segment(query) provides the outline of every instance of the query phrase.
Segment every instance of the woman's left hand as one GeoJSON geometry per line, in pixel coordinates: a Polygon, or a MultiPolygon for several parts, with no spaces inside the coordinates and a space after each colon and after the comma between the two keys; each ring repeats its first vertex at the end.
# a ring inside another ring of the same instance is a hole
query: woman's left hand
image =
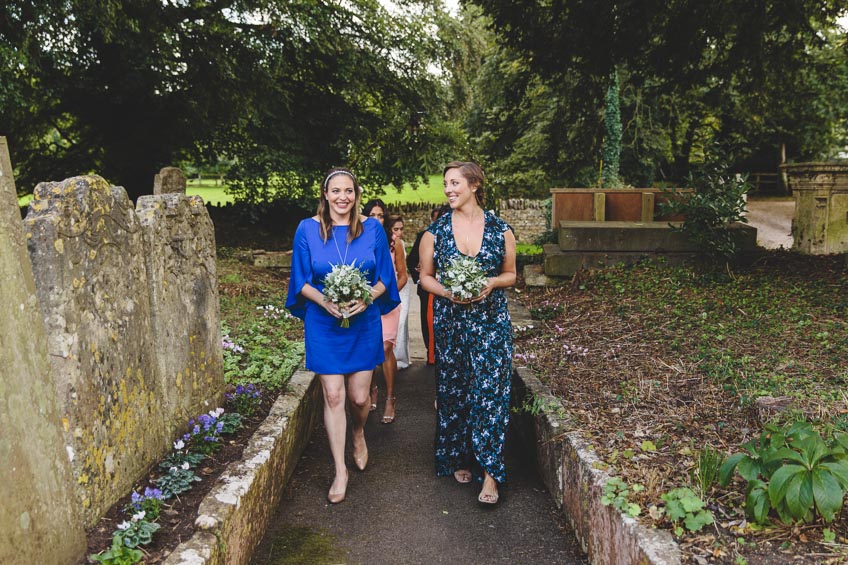
{"type": "Polygon", "coordinates": [[[471,299],[470,298],[470,302],[478,302],[483,300],[495,289],[494,282],[494,278],[488,278],[485,286],[481,290],[479,294],[471,299]]]}
{"type": "Polygon", "coordinates": [[[349,316],[352,317],[360,313],[364,312],[368,305],[362,300],[358,299],[348,303],[346,306],[346,310],[349,316]]]}

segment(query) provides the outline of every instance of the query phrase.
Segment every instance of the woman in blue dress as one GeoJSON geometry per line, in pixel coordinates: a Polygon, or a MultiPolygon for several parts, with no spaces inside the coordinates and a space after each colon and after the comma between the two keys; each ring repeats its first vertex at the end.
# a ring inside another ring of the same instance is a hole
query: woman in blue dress
{"type": "Polygon", "coordinates": [[[329,502],[335,504],[344,500],[348,481],[348,473],[344,458],[346,434],[345,398],[349,399],[352,424],[353,459],[356,467],[363,471],[369,459],[364,430],[369,408],[369,387],[373,369],[384,360],[380,317],[400,304],[392,260],[384,230],[377,221],[360,215],[361,188],[352,172],[342,168],[334,168],[328,172],[321,186],[320,200],[316,216],[303,220],[295,232],[291,272],[286,307],[296,316],[304,320],[306,357],[306,368],[318,374],[323,388],[324,404],[324,421],[335,466],[335,476],[327,497],[329,502]],[[325,277],[335,264],[354,264],[367,274],[373,300],[370,305],[359,299],[346,305],[338,305],[326,300],[323,293],[325,277]],[[349,315],[349,327],[341,327],[342,309],[349,315]]]}
{"type": "Polygon", "coordinates": [[[498,484],[505,482],[504,441],[508,421],[510,387],[512,368],[512,328],[504,289],[515,284],[516,276],[516,245],[514,235],[508,225],[492,213],[483,210],[485,174],[476,163],[454,161],[444,168],[444,191],[451,209],[430,225],[420,242],[420,285],[434,296],[434,331],[436,351],[437,397],[438,420],[435,451],[436,472],[440,476],[453,475],[459,483],[469,483],[472,479],[483,480],[478,500],[482,503],[495,504],[498,500],[498,484]],[[460,254],[474,258],[488,277],[488,282],[477,297],[465,301],[455,298],[442,284],[437,274],[443,272],[450,260],[460,254]]]}

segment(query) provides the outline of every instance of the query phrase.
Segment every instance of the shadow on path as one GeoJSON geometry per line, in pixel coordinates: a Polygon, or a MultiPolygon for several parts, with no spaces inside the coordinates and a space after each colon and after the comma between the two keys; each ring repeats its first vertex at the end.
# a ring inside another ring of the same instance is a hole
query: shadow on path
{"type": "Polygon", "coordinates": [[[353,465],[349,438],[345,449],[351,477],[345,502],[335,506],[325,502],[333,471],[326,435],[321,424],[298,465],[263,541],[254,554],[253,564],[314,563],[404,564],[433,563],[587,563],[577,543],[536,474],[533,455],[523,452],[516,438],[508,438],[507,470],[510,481],[501,488],[501,501],[497,508],[482,507],[476,499],[480,487],[476,484],[460,485],[451,478],[436,478],[433,460],[433,440],[435,417],[433,402],[435,391],[433,369],[416,360],[410,368],[399,373],[397,381],[397,420],[389,426],[380,423],[384,400],[382,381],[378,411],[371,413],[366,428],[370,459],[366,471],[358,472],[353,465]]]}

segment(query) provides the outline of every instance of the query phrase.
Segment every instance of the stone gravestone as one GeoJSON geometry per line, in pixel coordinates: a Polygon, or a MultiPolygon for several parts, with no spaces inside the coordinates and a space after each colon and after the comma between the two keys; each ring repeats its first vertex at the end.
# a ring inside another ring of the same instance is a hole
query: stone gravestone
{"type": "Polygon", "coordinates": [[[175,193],[185,194],[186,190],[187,180],[181,169],[174,167],[163,167],[160,171],[154,178],[154,189],[153,194],[157,195],[175,193]]]}
{"type": "Polygon", "coordinates": [[[86,526],[92,525],[119,498],[129,492],[136,481],[170,449],[169,425],[163,417],[164,388],[157,370],[153,348],[141,226],[124,189],[113,186],[99,176],[78,176],[59,182],[41,183],[36,187],[25,222],[28,233],[28,246],[47,334],[47,344],[67,441],[72,453],[72,466],[86,526]]]}
{"type": "Polygon", "coordinates": [[[164,379],[169,417],[182,433],[188,419],[215,408],[221,404],[224,386],[222,348],[217,286],[214,227],[201,197],[172,193],[162,195],[142,196],[137,200],[136,212],[142,228],[147,276],[147,286],[150,297],[154,349],[160,373],[164,379]]]}
{"type": "Polygon", "coordinates": [[[25,237],[5,138],[0,137],[0,288],[0,499],[2,503],[0,514],[0,563],[75,563],[81,560],[87,547],[78,502],[74,494],[73,477],[62,438],[60,418],[48,360],[46,339],[37,302],[32,270],[26,250],[25,237]]]}

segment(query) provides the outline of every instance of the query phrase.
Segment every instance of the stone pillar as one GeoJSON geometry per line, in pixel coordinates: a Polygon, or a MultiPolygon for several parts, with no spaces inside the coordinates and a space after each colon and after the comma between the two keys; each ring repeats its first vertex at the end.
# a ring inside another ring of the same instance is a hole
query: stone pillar
{"type": "Polygon", "coordinates": [[[0,563],[17,564],[46,563],[77,563],[84,557],[86,543],[68,456],[62,441],[61,423],[49,366],[46,338],[36,297],[35,285],[28,255],[6,140],[0,136],[0,292],[0,501],[0,563]]]}
{"type": "Polygon", "coordinates": [[[214,227],[202,199],[196,196],[187,197],[183,194],[173,193],[139,197],[136,210],[142,229],[147,278],[147,288],[150,298],[153,335],[153,349],[166,392],[165,403],[169,420],[182,431],[188,419],[220,405],[224,388],[222,348],[217,286],[214,227]]]}
{"type": "Polygon", "coordinates": [[[800,163],[789,165],[781,165],[781,170],[787,175],[789,187],[795,198],[795,214],[792,221],[793,249],[809,254],[828,254],[848,252],[848,164],[826,163],[800,163]]]}
{"type": "Polygon", "coordinates": [[[37,293],[47,333],[47,345],[68,446],[86,527],[91,525],[141,478],[152,463],[164,456],[170,446],[169,425],[163,421],[162,399],[164,392],[153,354],[147,281],[140,224],[124,188],[112,186],[99,176],[80,176],[60,182],[40,183],[35,189],[25,222],[37,293]]]}

